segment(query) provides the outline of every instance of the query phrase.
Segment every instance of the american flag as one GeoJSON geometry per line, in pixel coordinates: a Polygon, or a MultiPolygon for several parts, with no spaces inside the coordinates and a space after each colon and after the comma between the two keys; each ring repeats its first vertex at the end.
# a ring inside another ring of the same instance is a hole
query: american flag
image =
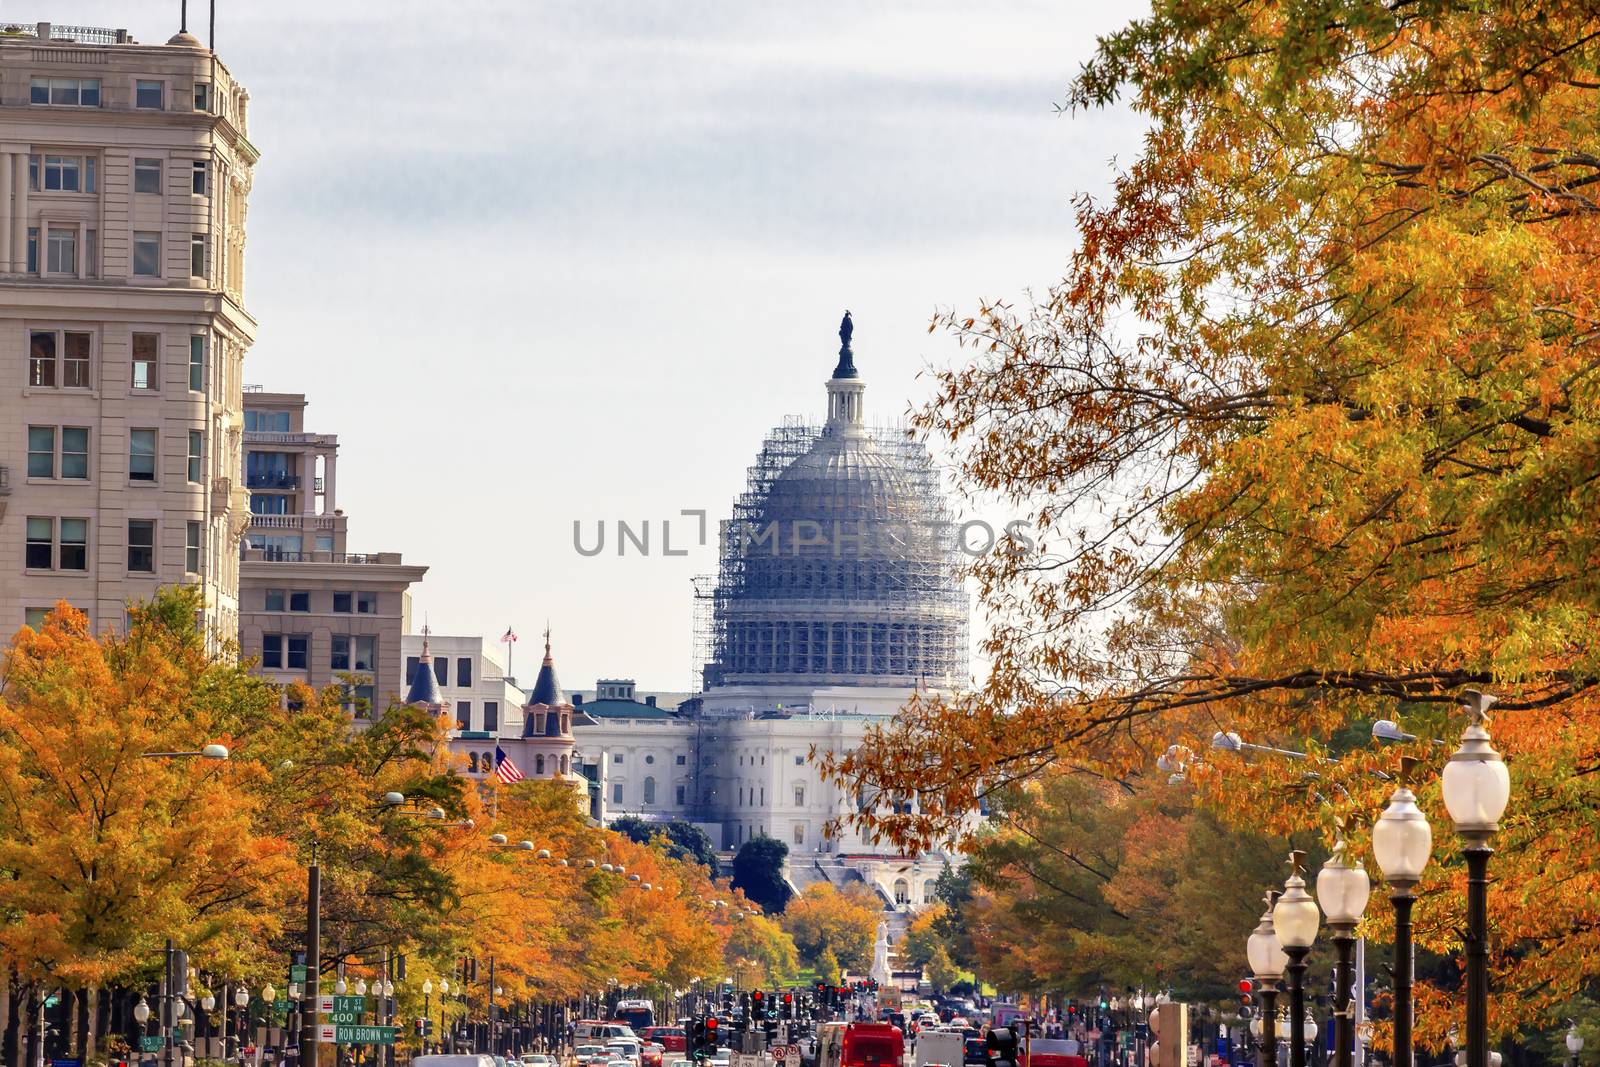
{"type": "Polygon", "coordinates": [[[524,775],[498,745],[495,750],[496,764],[495,776],[501,783],[510,784],[523,780],[524,775]]]}
{"type": "Polygon", "coordinates": [[[514,632],[513,628],[509,627],[500,640],[505,643],[513,643],[517,641],[518,637],[514,632]]]}

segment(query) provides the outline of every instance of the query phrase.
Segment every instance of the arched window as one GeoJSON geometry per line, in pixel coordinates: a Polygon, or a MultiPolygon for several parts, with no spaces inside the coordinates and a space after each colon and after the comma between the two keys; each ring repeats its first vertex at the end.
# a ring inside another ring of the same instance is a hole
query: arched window
{"type": "Polygon", "coordinates": [[[564,755],[560,757],[560,773],[564,776],[568,774],[568,757],[564,755]]]}
{"type": "Polygon", "coordinates": [[[923,892],[924,895],[923,900],[923,904],[933,904],[936,900],[936,881],[931,879],[924,883],[923,892]]]}
{"type": "Polygon", "coordinates": [[[562,735],[566,735],[570,733],[570,716],[566,713],[561,714],[561,731],[562,735]]]}
{"type": "Polygon", "coordinates": [[[469,773],[478,773],[478,756],[476,752],[469,753],[468,767],[467,769],[469,773]]]}
{"type": "Polygon", "coordinates": [[[545,756],[542,754],[537,754],[535,758],[535,774],[542,776],[545,772],[545,756]]]}
{"type": "Polygon", "coordinates": [[[796,807],[805,807],[805,787],[802,783],[794,785],[794,803],[796,807]]]}
{"type": "Polygon", "coordinates": [[[656,801],[656,782],[653,777],[647,776],[643,781],[643,803],[647,805],[654,805],[656,801]]]}
{"type": "Polygon", "coordinates": [[[899,905],[905,905],[910,903],[910,888],[908,882],[902,878],[895,881],[893,887],[893,892],[895,903],[899,905]]]}

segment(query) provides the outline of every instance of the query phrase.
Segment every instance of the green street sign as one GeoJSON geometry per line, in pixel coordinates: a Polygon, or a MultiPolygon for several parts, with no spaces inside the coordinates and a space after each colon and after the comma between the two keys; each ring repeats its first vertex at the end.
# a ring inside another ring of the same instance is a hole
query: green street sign
{"type": "Polygon", "coordinates": [[[392,1026],[362,1025],[337,1025],[335,1032],[335,1042],[339,1044],[378,1044],[389,1045],[395,1043],[397,1028],[392,1026]]]}
{"type": "Polygon", "coordinates": [[[278,999],[273,1002],[273,1011],[276,1013],[287,1013],[290,1007],[291,1002],[287,999],[278,999]]]}
{"type": "Polygon", "coordinates": [[[308,966],[296,964],[290,966],[290,980],[303,985],[308,979],[308,966]]]}
{"type": "Polygon", "coordinates": [[[163,1035],[158,1034],[154,1035],[141,1035],[139,1039],[139,1048],[141,1052],[156,1052],[161,1051],[164,1047],[164,1039],[163,1035]]]}
{"type": "Polygon", "coordinates": [[[351,1012],[360,1013],[366,1010],[366,997],[360,996],[334,996],[333,1001],[333,1009],[335,1013],[351,1012]]]}

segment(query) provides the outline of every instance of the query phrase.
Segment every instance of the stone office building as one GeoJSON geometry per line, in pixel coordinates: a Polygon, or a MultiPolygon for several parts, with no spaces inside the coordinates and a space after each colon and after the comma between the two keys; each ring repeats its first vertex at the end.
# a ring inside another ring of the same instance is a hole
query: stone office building
{"type": "Polygon", "coordinates": [[[248,94],[218,57],[185,32],[162,44],[140,44],[122,30],[0,23],[0,635],[37,620],[59,599],[81,608],[96,628],[123,625],[127,600],[149,598],[160,584],[192,584],[204,590],[204,626],[218,640],[237,635],[238,545],[248,514],[239,477],[242,441],[242,361],[257,328],[243,301],[246,205],[258,152],[247,136],[248,94]]]}

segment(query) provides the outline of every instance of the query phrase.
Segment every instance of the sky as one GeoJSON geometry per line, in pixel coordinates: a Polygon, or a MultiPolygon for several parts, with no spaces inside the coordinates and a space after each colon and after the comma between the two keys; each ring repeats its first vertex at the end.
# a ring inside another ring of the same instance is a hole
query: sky
{"type": "MultiPolygon", "coordinates": [[[[415,623],[446,634],[520,635],[514,672],[530,682],[547,620],[564,685],[589,689],[597,677],[633,677],[643,690],[691,687],[692,576],[714,572],[716,557],[684,510],[725,518],[767,429],[793,413],[821,421],[842,311],[851,309],[869,419],[895,420],[929,391],[923,372],[962,360],[952,339],[927,330],[934,312],[1042,290],[1060,277],[1074,246],[1071,197],[1108,189],[1115,160],[1134,157],[1142,127],[1125,109],[1066,116],[1055,108],[1096,39],[1141,13],[1127,0],[770,3],[763,0],[217,0],[217,52],[250,93],[249,137],[261,151],[249,204],[245,302],[260,324],[244,380],[308,396],[307,428],[340,435],[338,503],[350,518],[350,551],[398,551],[430,570],[413,592],[415,623]],[[616,521],[652,526],[651,554],[616,554],[616,521]],[[604,521],[607,551],[589,558],[574,550],[574,523],[591,547],[604,521]],[[661,523],[673,520],[673,550],[660,553],[661,523]]],[[[163,41],[178,28],[179,0],[0,0],[0,18],[125,27],[140,41],[163,41]]],[[[190,28],[205,39],[206,0],[191,0],[190,28]]]]}

